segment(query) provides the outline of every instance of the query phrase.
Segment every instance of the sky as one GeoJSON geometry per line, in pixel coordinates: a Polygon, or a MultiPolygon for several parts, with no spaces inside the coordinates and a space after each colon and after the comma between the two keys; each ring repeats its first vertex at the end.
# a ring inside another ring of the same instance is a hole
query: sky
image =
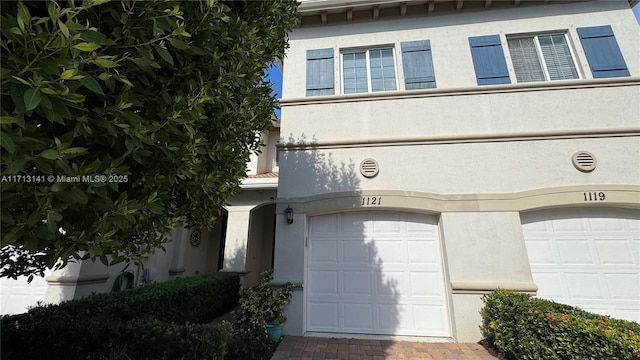
{"type": "MultiPolygon", "coordinates": [[[[277,98],[280,99],[282,92],[282,76],[281,72],[276,63],[267,70],[266,74],[268,79],[274,84],[273,88],[277,98]]],[[[640,24],[640,4],[637,4],[632,10],[635,16],[638,23],[640,24]]],[[[275,110],[277,118],[280,118],[280,109],[275,110]]]]}
{"type": "MultiPolygon", "coordinates": [[[[282,74],[276,62],[266,71],[266,76],[273,84],[273,88],[276,98],[280,99],[282,92],[282,74]]],[[[280,118],[280,109],[276,109],[275,112],[277,117],[280,118]]]]}

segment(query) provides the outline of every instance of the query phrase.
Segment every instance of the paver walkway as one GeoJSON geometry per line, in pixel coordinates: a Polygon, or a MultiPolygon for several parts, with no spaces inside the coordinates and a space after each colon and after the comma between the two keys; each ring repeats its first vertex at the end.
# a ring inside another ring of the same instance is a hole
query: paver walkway
{"type": "Polygon", "coordinates": [[[322,338],[286,336],[279,345],[271,360],[397,360],[442,359],[488,360],[499,359],[499,357],[493,355],[481,345],[476,343],[436,343],[383,340],[370,340],[322,338]]]}

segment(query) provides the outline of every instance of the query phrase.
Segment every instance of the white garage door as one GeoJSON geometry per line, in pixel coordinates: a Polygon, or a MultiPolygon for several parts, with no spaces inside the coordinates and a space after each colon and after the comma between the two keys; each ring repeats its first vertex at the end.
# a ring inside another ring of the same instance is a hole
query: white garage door
{"type": "Polygon", "coordinates": [[[537,296],[580,307],[586,310],[634,321],[640,321],[640,213],[634,210],[612,209],[586,209],[584,210],[558,210],[522,215],[523,231],[534,280],[539,288],[537,296]]]}
{"type": "Polygon", "coordinates": [[[35,277],[31,283],[27,283],[27,276],[22,276],[17,279],[0,278],[0,315],[17,314],[27,312],[29,308],[35,306],[44,301],[48,284],[45,279],[48,276],[53,272],[50,270],[45,270],[45,277],[35,277]]]}
{"type": "Polygon", "coordinates": [[[448,311],[446,301],[440,244],[438,238],[438,229],[435,218],[426,215],[376,212],[362,213],[358,212],[311,217],[309,232],[307,287],[307,330],[313,332],[426,336],[450,336],[448,311]]]}

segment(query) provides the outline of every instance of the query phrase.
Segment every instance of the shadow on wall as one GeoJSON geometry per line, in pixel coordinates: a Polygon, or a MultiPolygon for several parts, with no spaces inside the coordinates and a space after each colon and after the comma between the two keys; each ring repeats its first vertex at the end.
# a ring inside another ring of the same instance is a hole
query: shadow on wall
{"type": "MultiPolygon", "coordinates": [[[[360,179],[353,162],[347,163],[342,162],[338,165],[334,160],[330,152],[322,151],[313,147],[313,145],[316,141],[315,137],[308,141],[303,134],[297,141],[291,134],[288,140],[288,144],[305,144],[310,146],[305,150],[297,149],[293,149],[283,152],[282,159],[284,166],[280,168],[280,181],[295,181],[295,188],[303,187],[304,196],[311,194],[343,192],[348,191],[358,191],[360,188],[360,179]],[[304,180],[304,184],[300,182],[304,180]]],[[[279,188],[279,198],[281,191],[279,188]]]]}
{"type": "MultiPolygon", "coordinates": [[[[330,151],[317,149],[312,146],[306,149],[287,149],[281,154],[279,198],[291,198],[339,192],[351,192],[354,196],[353,207],[347,211],[337,209],[335,213],[319,215],[308,214],[308,231],[307,254],[305,266],[307,270],[304,280],[304,291],[306,292],[305,333],[316,333],[339,334],[344,337],[352,337],[357,334],[391,335],[396,334],[400,319],[400,298],[398,288],[398,276],[384,267],[378,244],[386,239],[376,239],[373,219],[380,214],[359,208],[360,175],[356,171],[353,161],[336,163],[330,151]],[[294,186],[293,191],[285,186],[294,186]]],[[[299,261],[305,256],[301,253],[296,255],[297,259],[276,259],[276,261],[293,262],[299,261]]],[[[296,140],[290,137],[289,143],[308,143],[304,138],[296,140]]]]}
{"type": "Polygon", "coordinates": [[[250,286],[256,286],[259,280],[259,276],[263,271],[272,269],[274,237],[275,216],[276,206],[274,203],[265,203],[255,207],[251,212],[250,219],[246,269],[247,273],[245,285],[250,286]]]}
{"type": "Polygon", "coordinates": [[[244,267],[246,256],[246,248],[236,248],[233,254],[233,256],[229,257],[225,256],[224,261],[224,265],[223,269],[218,271],[225,272],[240,272],[232,269],[240,269],[244,267]],[[231,270],[225,270],[229,268],[231,270]]]}

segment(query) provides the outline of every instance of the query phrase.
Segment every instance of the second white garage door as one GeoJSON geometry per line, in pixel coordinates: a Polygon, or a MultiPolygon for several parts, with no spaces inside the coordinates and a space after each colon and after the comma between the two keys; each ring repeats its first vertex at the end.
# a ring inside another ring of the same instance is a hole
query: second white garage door
{"type": "Polygon", "coordinates": [[[640,212],[636,210],[612,209],[573,209],[546,211],[522,215],[523,231],[534,281],[539,287],[537,296],[580,307],[586,310],[633,321],[640,322],[640,212]]]}
{"type": "Polygon", "coordinates": [[[311,218],[309,229],[306,324],[307,331],[316,332],[450,337],[449,316],[445,292],[441,250],[436,219],[426,215],[404,213],[359,212],[327,215],[311,218]]]}

